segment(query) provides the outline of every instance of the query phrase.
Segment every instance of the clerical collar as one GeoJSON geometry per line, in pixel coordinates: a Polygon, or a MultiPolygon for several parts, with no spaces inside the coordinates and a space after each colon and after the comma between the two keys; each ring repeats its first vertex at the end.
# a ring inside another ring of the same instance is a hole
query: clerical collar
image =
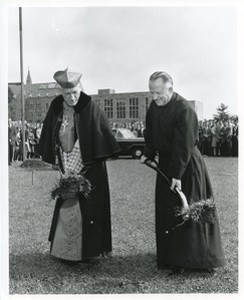
{"type": "Polygon", "coordinates": [[[64,110],[69,111],[73,111],[74,109],[74,107],[67,104],[65,100],[63,102],[63,106],[64,110]]]}

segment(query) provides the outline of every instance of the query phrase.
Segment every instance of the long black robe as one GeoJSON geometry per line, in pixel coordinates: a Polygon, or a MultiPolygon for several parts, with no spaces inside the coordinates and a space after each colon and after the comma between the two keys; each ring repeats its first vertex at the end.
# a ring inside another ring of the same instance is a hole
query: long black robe
{"type": "MultiPolygon", "coordinates": [[[[114,155],[120,150],[112,133],[108,122],[103,112],[89,96],[81,92],[79,100],[74,109],[75,113],[74,118],[75,121],[76,135],[79,140],[80,149],[83,163],[85,166],[85,175],[90,181],[93,188],[89,200],[80,199],[80,204],[82,215],[83,228],[82,241],[82,257],[94,257],[103,252],[109,252],[112,250],[111,227],[110,206],[109,187],[105,159],[114,155]]],[[[44,122],[39,144],[39,152],[43,160],[54,165],[56,157],[56,147],[58,143],[58,133],[62,122],[63,106],[64,98],[60,95],[52,101],[44,122]]],[[[49,236],[49,241],[53,241],[60,207],[62,204],[62,199],[58,199],[56,203],[52,224],[49,236]]]]}
{"type": "MultiPolygon", "coordinates": [[[[196,113],[187,101],[182,97],[174,92],[170,101],[164,106],[158,106],[153,100],[150,106],[146,118],[146,129],[144,133],[146,144],[144,153],[149,159],[153,159],[158,152],[159,156],[159,168],[170,178],[182,179],[182,189],[189,203],[203,199],[207,199],[214,195],[205,163],[200,152],[197,147],[198,133],[198,121],[196,113]]],[[[177,202],[176,195],[169,189],[169,185],[158,174],[156,182],[156,231],[157,259],[158,267],[175,266],[190,268],[212,268],[225,265],[225,260],[221,242],[218,218],[214,224],[204,223],[199,223],[192,221],[188,221],[182,226],[172,229],[173,225],[173,207],[177,202]]]]}

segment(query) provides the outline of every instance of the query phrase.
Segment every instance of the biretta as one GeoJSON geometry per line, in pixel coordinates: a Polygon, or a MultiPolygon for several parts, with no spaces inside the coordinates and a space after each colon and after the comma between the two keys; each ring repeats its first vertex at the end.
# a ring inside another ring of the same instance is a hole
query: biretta
{"type": "Polygon", "coordinates": [[[59,85],[63,88],[72,88],[76,86],[77,86],[80,81],[82,74],[76,72],[72,72],[68,71],[68,68],[64,69],[66,70],[62,70],[55,72],[55,73],[53,77],[59,85]]]}

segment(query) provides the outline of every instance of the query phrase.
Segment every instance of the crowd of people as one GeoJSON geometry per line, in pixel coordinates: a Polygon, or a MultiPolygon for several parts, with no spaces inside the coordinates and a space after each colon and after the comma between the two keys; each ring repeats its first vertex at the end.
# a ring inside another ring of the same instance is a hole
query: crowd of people
{"type": "Polygon", "coordinates": [[[233,121],[227,120],[226,122],[210,120],[199,121],[199,138],[198,147],[200,151],[203,155],[212,156],[225,156],[225,157],[229,156],[238,157],[238,121],[237,119],[233,121]]]}
{"type": "MultiPolygon", "coordinates": [[[[199,121],[199,136],[198,147],[202,155],[209,156],[229,156],[238,157],[238,121],[237,119],[233,121],[229,119],[227,122],[212,120],[213,119],[207,120],[205,119],[204,121],[199,121]]],[[[131,130],[135,136],[139,137],[143,137],[143,132],[145,128],[145,122],[139,121],[134,122],[123,122],[118,123],[114,122],[110,124],[112,128],[125,128],[131,130]]]]}
{"type": "MultiPolygon", "coordinates": [[[[229,120],[225,122],[205,119],[204,121],[199,121],[199,136],[198,147],[202,155],[211,156],[229,156],[238,157],[238,120],[233,121],[229,120]]],[[[22,121],[13,121],[9,118],[9,165],[14,161],[23,161],[22,130],[22,121]]],[[[25,147],[26,159],[39,157],[37,150],[43,124],[41,123],[30,123],[26,122],[25,127],[25,147]]],[[[125,128],[130,130],[137,137],[143,137],[143,132],[145,128],[145,122],[141,121],[137,121],[133,122],[111,122],[110,124],[111,128],[125,128]]]]}
{"type": "MultiPolygon", "coordinates": [[[[22,121],[13,121],[9,118],[8,126],[9,148],[9,165],[11,165],[13,161],[23,161],[23,150],[22,127],[22,121]]],[[[25,159],[35,158],[39,158],[37,151],[38,146],[42,128],[42,123],[27,123],[26,121],[25,126],[25,159]]]]}
{"type": "Polygon", "coordinates": [[[137,137],[143,137],[143,132],[145,128],[145,122],[141,121],[136,121],[134,122],[111,122],[110,125],[112,129],[120,128],[124,128],[128,129],[137,137]]]}

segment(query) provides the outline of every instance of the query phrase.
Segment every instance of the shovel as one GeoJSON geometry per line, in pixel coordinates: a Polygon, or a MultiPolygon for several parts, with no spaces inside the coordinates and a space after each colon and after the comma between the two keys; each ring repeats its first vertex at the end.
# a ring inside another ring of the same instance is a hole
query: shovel
{"type": "MultiPolygon", "coordinates": [[[[201,223],[215,223],[216,219],[216,207],[215,202],[213,197],[209,199],[203,200],[193,203],[189,207],[185,194],[176,187],[171,191],[178,195],[181,203],[181,207],[176,210],[176,217],[181,217],[182,222],[178,223],[175,227],[179,226],[185,223],[189,219],[201,223]]],[[[152,169],[158,172],[164,180],[168,183],[169,187],[171,186],[171,181],[159,168],[158,164],[156,160],[152,160],[146,159],[143,163],[152,169]]]]}

